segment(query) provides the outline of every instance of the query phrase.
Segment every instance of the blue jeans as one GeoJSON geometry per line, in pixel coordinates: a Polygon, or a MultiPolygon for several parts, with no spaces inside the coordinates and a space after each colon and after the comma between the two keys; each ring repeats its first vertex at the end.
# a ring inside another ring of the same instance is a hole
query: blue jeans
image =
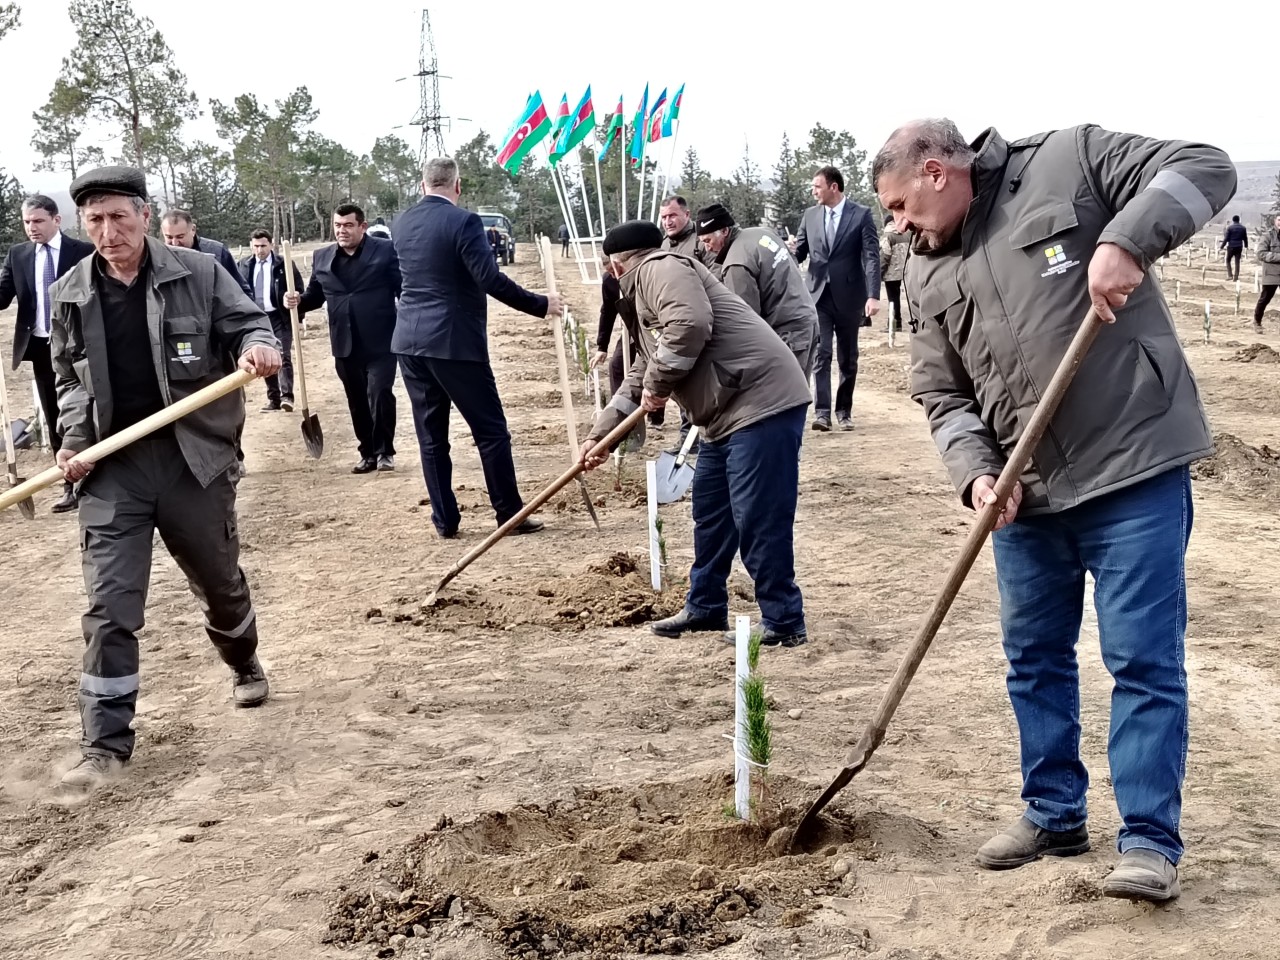
{"type": "Polygon", "coordinates": [[[787,634],[804,630],[803,600],[794,575],[793,531],[798,492],[799,455],[807,403],[751,424],[718,441],[701,443],[693,484],[694,557],[685,609],[702,618],[728,614],[727,581],[735,554],[741,549],[743,562],[753,581],[765,628],[787,634]]]}
{"type": "Polygon", "coordinates": [[[1176,864],[1184,850],[1178,830],[1188,741],[1188,699],[1183,640],[1187,621],[1184,559],[1193,519],[1189,468],[1179,468],[1057,514],[1023,518],[994,534],[993,542],[1000,595],[1004,647],[1009,663],[1007,685],[1020,732],[1025,816],[1043,830],[1066,831],[1085,824],[1088,774],[1079,757],[1080,704],[1076,648],[1081,626],[1086,571],[1092,575],[1102,658],[1114,681],[1108,749],[1112,782],[1123,825],[1117,837],[1117,849],[1150,848],[1176,864]]]}

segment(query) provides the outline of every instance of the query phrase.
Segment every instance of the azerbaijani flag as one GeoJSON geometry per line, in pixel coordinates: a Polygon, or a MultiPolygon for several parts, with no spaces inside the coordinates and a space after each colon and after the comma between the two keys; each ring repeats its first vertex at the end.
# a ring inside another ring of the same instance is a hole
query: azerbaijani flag
{"type": "Polygon", "coordinates": [[[673,124],[678,119],[681,106],[684,87],[683,82],[674,97],[669,104],[661,126],[661,136],[663,138],[672,136],[674,132],[673,124]]]}
{"type": "Polygon", "coordinates": [[[632,122],[632,140],[629,159],[632,167],[638,166],[643,152],[645,123],[648,116],[648,105],[649,87],[647,83],[642,98],[632,122]]]}
{"type": "Polygon", "coordinates": [[[617,106],[611,117],[610,123],[605,135],[605,141],[597,157],[597,161],[602,161],[615,140],[622,131],[623,119],[623,99],[621,93],[617,106]]]}
{"type": "Polygon", "coordinates": [[[663,130],[663,121],[664,111],[667,101],[667,92],[665,87],[654,105],[653,109],[649,116],[648,138],[649,142],[656,142],[666,135],[663,130]]]}
{"type": "Polygon", "coordinates": [[[564,125],[558,139],[551,152],[550,158],[553,163],[557,162],[576,148],[595,127],[596,124],[590,84],[586,90],[571,116],[570,122],[564,125]]]}
{"type": "Polygon", "coordinates": [[[563,128],[569,121],[570,117],[569,108],[567,100],[567,94],[562,94],[562,99],[552,126],[551,133],[554,136],[558,136],[563,128]]]}
{"type": "Polygon", "coordinates": [[[540,93],[536,90],[529,98],[523,113],[508,132],[505,144],[496,158],[496,163],[511,175],[516,175],[524,159],[537,143],[550,133],[552,126],[540,93]]]}

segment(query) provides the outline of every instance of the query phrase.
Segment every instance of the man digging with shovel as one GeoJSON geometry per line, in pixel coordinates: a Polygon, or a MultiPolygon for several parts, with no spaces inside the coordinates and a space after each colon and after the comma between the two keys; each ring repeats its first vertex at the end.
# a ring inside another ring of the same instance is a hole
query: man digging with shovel
{"type": "Polygon", "coordinates": [[[195,250],[166,246],[146,235],[151,216],[144,173],[131,167],[105,167],[85,173],[69,187],[96,251],[53,286],[52,358],[56,374],[63,443],[56,459],[67,480],[80,483],[80,535],[88,608],[81,622],[86,643],[80,687],[82,761],[61,778],[67,792],[88,792],[131,756],[134,745],[133,721],[139,686],[138,631],[143,625],[154,535],[157,530],[205,611],[205,631],[233,675],[232,698],[237,707],[257,706],[268,698],[268,682],[256,655],[258,633],[248,585],[240,566],[232,471],[236,463],[236,437],[245,415],[240,389],[135,442],[97,464],[74,458],[99,440],[117,434],[223,378],[233,356],[241,369],[263,377],[278,371],[282,358],[266,317],[215,259],[195,250]]]}
{"type": "Polygon", "coordinates": [[[896,130],[874,161],[873,184],[899,232],[914,234],[906,278],[908,298],[921,327],[912,342],[912,395],[924,406],[937,447],[964,503],[978,510],[998,501],[992,487],[1089,308],[1105,321],[996,524],[993,538],[1009,693],[1019,726],[1025,814],[979,849],[977,863],[991,870],[1018,867],[1044,856],[1081,855],[1090,845],[1086,822],[1087,772],[1080,759],[1079,677],[1075,650],[1081,628],[1086,572],[1092,576],[1102,658],[1114,681],[1108,751],[1113,788],[1123,822],[1116,841],[1122,859],[1102,884],[1104,895],[1160,902],[1178,897],[1179,822],[1189,732],[1184,636],[1187,619],[1184,558],[1192,521],[1189,463],[1212,452],[1211,435],[1192,375],[1151,264],[1194,235],[1235,193],[1235,167],[1222,151],[1201,144],[1154,140],[1086,125],[1009,143],[991,129],[970,146],[950,120],[922,120],[896,130]]]}
{"type": "Polygon", "coordinates": [[[794,647],[807,641],[802,596],[794,578],[793,530],[798,491],[798,460],[810,390],[796,358],[771,328],[694,258],[660,248],[663,234],[651,221],[631,221],[610,229],[603,244],[619,275],[622,293],[636,308],[623,314],[638,354],[622,386],[599,415],[581,448],[580,461],[588,471],[606,462],[607,455],[589,456],[591,449],[638,406],[652,412],[673,398],[705,436],[693,481],[694,557],[688,597],[680,614],[651,624],[653,633],[673,638],[692,631],[728,630],[728,576],[738,547],[760,603],[764,644],[794,647]]]}

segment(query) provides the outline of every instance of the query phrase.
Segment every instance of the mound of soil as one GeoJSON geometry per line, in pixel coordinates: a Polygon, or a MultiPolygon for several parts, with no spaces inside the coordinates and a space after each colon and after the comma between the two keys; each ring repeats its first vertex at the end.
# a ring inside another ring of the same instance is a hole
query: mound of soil
{"type": "Polygon", "coordinates": [[[1265,344],[1259,343],[1254,343],[1238,351],[1229,357],[1223,359],[1229,361],[1246,363],[1253,362],[1275,364],[1280,362],[1280,352],[1265,344]]]}
{"type": "Polygon", "coordinates": [[[1214,481],[1235,492],[1255,498],[1280,499],[1280,455],[1265,444],[1260,447],[1251,446],[1232,434],[1222,433],[1214,435],[1215,455],[1191,465],[1193,479],[1214,481]]]}
{"type": "Polygon", "coordinates": [[[857,818],[839,808],[832,810],[812,848],[821,852],[789,856],[778,839],[799,819],[815,788],[783,777],[770,778],[759,823],[743,823],[725,813],[734,788],[729,775],[628,789],[576,790],[572,799],[485,813],[459,826],[444,816],[429,831],[388,855],[368,854],[362,871],[332,903],[327,941],[387,943],[393,936],[433,935],[436,926],[449,921],[474,925],[508,956],[536,960],[580,952],[611,957],[623,952],[670,954],[711,950],[740,939],[740,920],[781,927],[802,923],[818,897],[855,886],[858,862],[878,859],[881,845],[931,847],[938,834],[917,821],[870,811],[857,818]]]}
{"type": "Polygon", "coordinates": [[[678,589],[655,593],[649,581],[647,559],[641,572],[638,560],[626,553],[616,553],[603,562],[553,576],[531,580],[511,576],[487,589],[470,587],[459,590],[445,589],[432,607],[423,606],[419,598],[397,597],[392,620],[423,626],[435,631],[479,628],[504,630],[532,624],[579,631],[591,627],[634,626],[673,615],[683,607],[683,595],[678,589]]]}

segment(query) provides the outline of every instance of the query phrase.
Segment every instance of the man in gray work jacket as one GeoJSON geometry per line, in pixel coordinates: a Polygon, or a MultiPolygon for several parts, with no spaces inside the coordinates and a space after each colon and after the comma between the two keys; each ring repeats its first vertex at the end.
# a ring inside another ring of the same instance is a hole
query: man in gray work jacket
{"type": "Polygon", "coordinates": [[[1102,885],[1108,896],[1164,902],[1179,895],[1176,864],[1184,851],[1179,826],[1188,734],[1188,702],[1184,655],[1186,608],[1184,554],[1192,526],[1189,463],[1212,452],[1211,434],[1197,389],[1151,264],[1195,234],[1234,193],[1237,175],[1229,158],[1215,147],[1114,133],[1087,124],[1010,143],[990,129],[968,145],[950,120],[909,123],[892,135],[872,165],[874,186],[900,232],[915,233],[906,278],[909,301],[922,327],[912,342],[912,395],[924,406],[937,447],[963,501],[976,509],[995,502],[993,484],[1090,306],[1107,324],[1081,366],[1020,484],[1003,509],[993,538],[1010,694],[1020,733],[1025,814],[978,851],[978,864],[991,869],[1017,867],[1045,855],[1068,856],[1089,849],[1085,800],[1088,776],[1080,758],[1079,684],[1075,649],[1081,627],[1086,572],[1092,574],[1103,661],[1114,678],[1109,749],[1112,784],[1123,822],[1116,841],[1122,859],[1102,885]]]}
{"type": "Polygon", "coordinates": [[[819,335],[818,313],[799,268],[781,238],[765,227],[738,227],[729,210],[718,202],[698,210],[694,220],[699,239],[712,259],[709,267],[730,290],[741,298],[772,327],[796,358],[806,377],[810,375],[819,335]]]}
{"type": "Polygon", "coordinates": [[[139,687],[138,631],[143,625],[154,533],[158,531],[204,609],[206,633],[233,674],[232,697],[236,706],[256,706],[267,699],[268,683],[257,657],[257,625],[246,579],[240,565],[232,470],[236,462],[236,437],[244,417],[242,391],[236,391],[135,442],[97,464],[74,459],[78,453],[219,380],[237,366],[264,377],[280,367],[279,347],[265,317],[229,272],[203,252],[165,245],[146,236],[151,214],[144,173],[128,166],[92,169],[72,183],[70,192],[96,250],[53,286],[52,358],[57,380],[62,446],[56,459],[67,480],[80,483],[80,535],[88,608],[81,621],[86,647],[80,684],[82,761],[62,778],[63,789],[82,793],[93,788],[134,751],[133,720],[139,687]]]}

